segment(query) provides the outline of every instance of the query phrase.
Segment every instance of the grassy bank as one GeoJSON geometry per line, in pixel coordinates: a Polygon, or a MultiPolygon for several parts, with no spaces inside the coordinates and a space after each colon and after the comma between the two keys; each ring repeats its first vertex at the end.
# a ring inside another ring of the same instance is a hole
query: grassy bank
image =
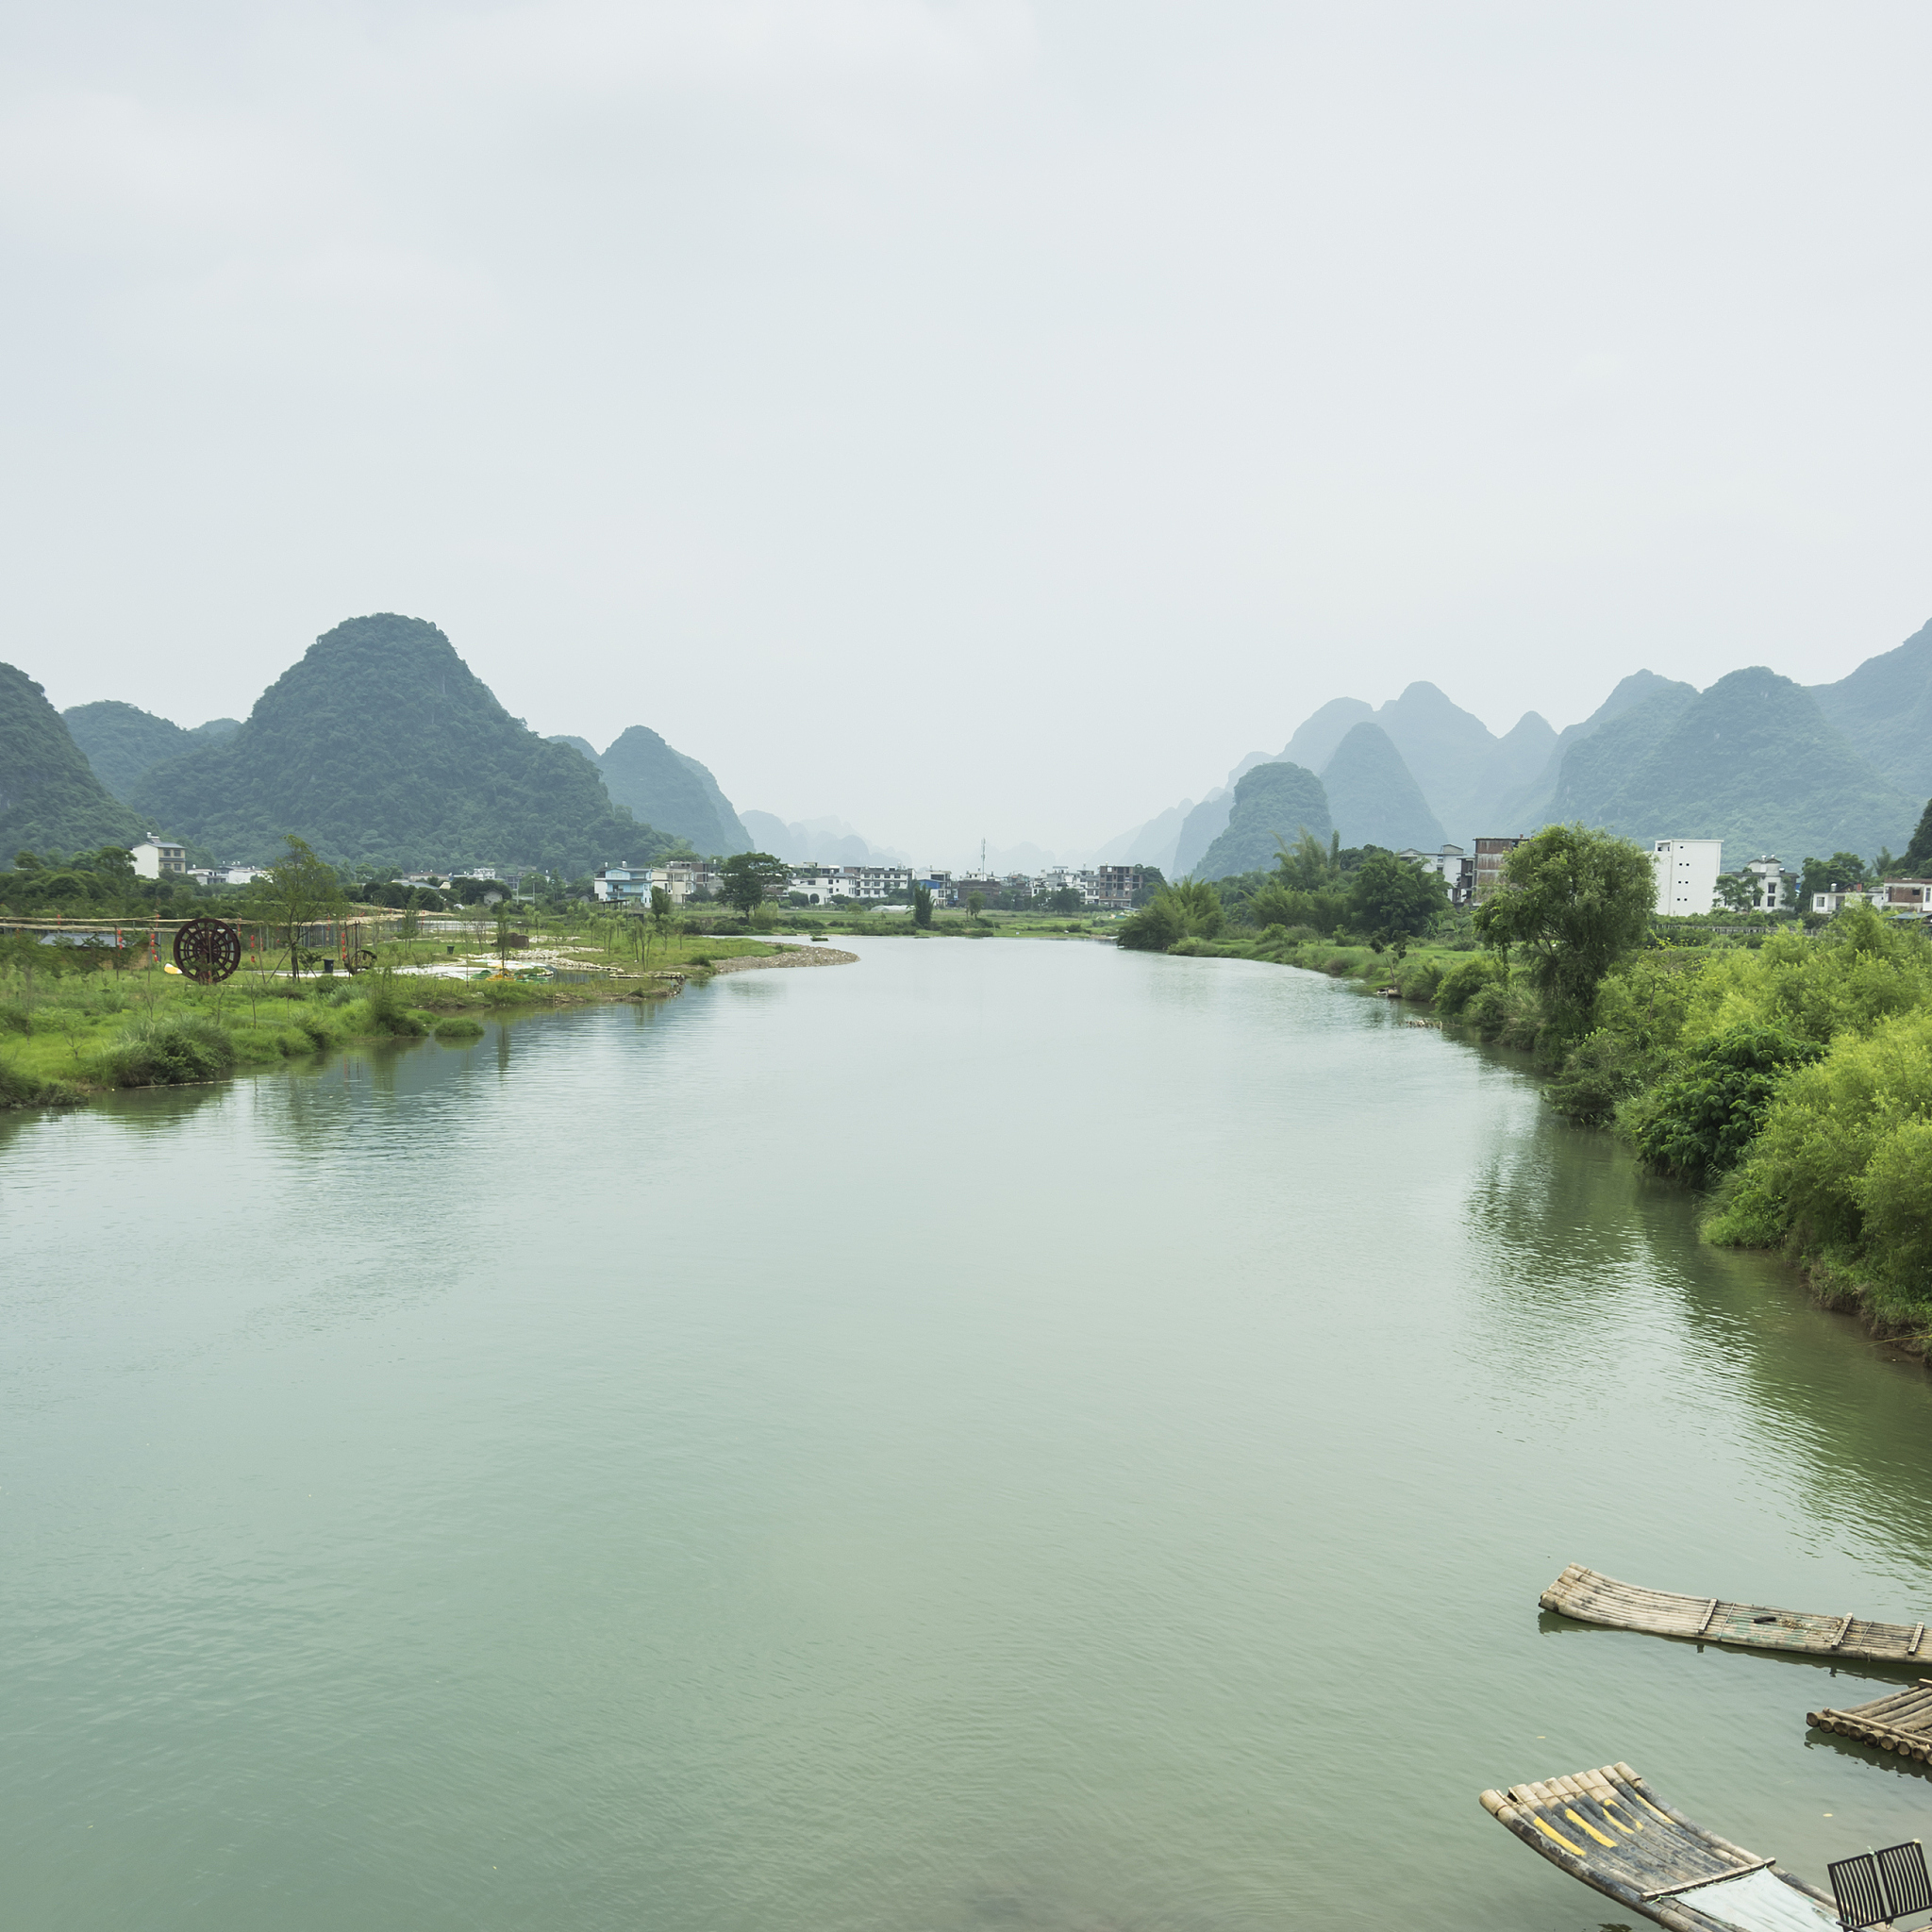
{"type": "MultiPolygon", "coordinates": [[[[362,974],[292,976],[269,963],[245,967],[219,987],[202,988],[152,963],[119,967],[96,955],[10,939],[0,959],[0,1107],[69,1106],[111,1090],[202,1082],[358,1041],[415,1038],[473,1039],[491,1016],[603,1001],[666,998],[724,958],[771,950],[754,941],[684,934],[658,935],[641,950],[631,932],[553,935],[551,976],[502,976],[498,958],[442,936],[383,944],[376,968],[362,974]],[[467,976],[440,976],[419,970],[430,964],[455,968],[467,976]]],[[[512,974],[526,955],[509,952],[512,974]]]]}

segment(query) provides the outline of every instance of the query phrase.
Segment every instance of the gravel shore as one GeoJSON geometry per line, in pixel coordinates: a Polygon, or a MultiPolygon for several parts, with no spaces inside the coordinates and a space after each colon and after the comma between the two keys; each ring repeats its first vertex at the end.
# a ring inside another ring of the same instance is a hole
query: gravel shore
{"type": "Polygon", "coordinates": [[[821,943],[808,944],[765,955],[735,957],[717,960],[712,970],[719,974],[747,970],[817,967],[858,962],[858,955],[821,943]]]}

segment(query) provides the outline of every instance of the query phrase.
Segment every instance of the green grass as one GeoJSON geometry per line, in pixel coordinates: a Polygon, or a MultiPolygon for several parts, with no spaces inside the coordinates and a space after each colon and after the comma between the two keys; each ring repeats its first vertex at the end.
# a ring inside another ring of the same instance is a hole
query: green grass
{"type": "MultiPolygon", "coordinates": [[[[0,1108],[64,1104],[119,1088],[191,1084],[302,1058],[358,1041],[418,1038],[471,1039],[483,1033],[482,1018],[613,999],[664,998],[676,991],[678,973],[703,979],[708,971],[689,962],[693,951],[719,957],[768,950],[753,942],[672,937],[644,962],[586,952],[584,964],[616,969],[587,982],[461,979],[408,973],[313,975],[295,981],[244,969],[220,988],[203,988],[160,970],[61,971],[66,961],[0,966],[0,1108]]],[[[425,958],[448,958],[441,942],[413,942],[425,958]]]]}

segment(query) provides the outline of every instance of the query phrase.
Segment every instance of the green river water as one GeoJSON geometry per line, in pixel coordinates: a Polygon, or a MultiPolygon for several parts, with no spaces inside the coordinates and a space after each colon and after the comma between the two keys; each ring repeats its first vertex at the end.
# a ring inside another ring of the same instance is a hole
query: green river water
{"type": "Polygon", "coordinates": [[[1884,1674],[1586,1629],[1540,1615],[1537,1593],[1572,1559],[1656,1587],[1916,1623],[1930,1611],[1928,1378],[1810,1304],[1775,1264],[1699,1248],[1688,1197],[1641,1176],[1607,1137],[1565,1126],[1520,1070],[1318,976],[1261,965],[1126,956],[1102,945],[880,941],[852,968],[734,975],[669,1004],[525,1020],[461,1050],[427,1044],[0,1127],[0,1924],[35,1928],[751,1932],[1229,1932],[1255,1926],[1593,1929],[1618,1915],[1485,1817],[1478,1789],[1625,1758],[1693,1817],[1822,1883],[1826,1858],[1928,1831],[1932,1780],[1806,1728],[1807,1708],[1877,1695],[1884,1674]]]}

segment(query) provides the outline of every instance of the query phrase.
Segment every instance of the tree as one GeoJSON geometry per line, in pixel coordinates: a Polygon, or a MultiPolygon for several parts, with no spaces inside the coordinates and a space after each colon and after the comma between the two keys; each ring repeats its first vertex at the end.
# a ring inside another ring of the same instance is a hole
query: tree
{"type": "Polygon", "coordinates": [[[300,977],[300,927],[339,910],[344,903],[341,883],[333,867],[327,864],[300,838],[291,834],[284,835],[288,852],[263,877],[263,894],[277,923],[287,925],[292,976],[300,977]]]}
{"type": "Polygon", "coordinates": [[[975,921],[979,920],[985,909],[985,899],[982,893],[975,891],[969,894],[967,905],[969,913],[975,921]]]}
{"type": "Polygon", "coordinates": [[[1045,908],[1051,913],[1060,916],[1069,916],[1081,910],[1084,902],[1081,892],[1074,887],[1063,885],[1046,896],[1045,908]]]}
{"type": "Polygon", "coordinates": [[[1912,876],[1924,876],[1932,873],[1932,799],[1928,801],[1899,866],[1903,873],[1912,876]]]}
{"type": "Polygon", "coordinates": [[[1447,886],[1439,873],[1380,850],[1368,857],[1355,874],[1349,896],[1350,917],[1356,929],[1369,936],[1377,948],[1393,943],[1400,958],[1409,941],[1427,932],[1441,913],[1448,908],[1447,886]]]}
{"type": "Polygon", "coordinates": [[[1866,884],[1869,876],[1865,861],[1856,854],[1838,852],[1826,861],[1807,857],[1803,862],[1799,886],[1798,907],[1801,911],[1810,911],[1814,894],[1835,889],[1853,889],[1866,884]]]}
{"type": "Polygon", "coordinates": [[[1720,875],[1717,881],[1717,892],[1725,908],[1737,912],[1750,912],[1756,908],[1758,885],[1756,875],[1740,872],[1720,875]]]}
{"type": "Polygon", "coordinates": [[[1322,890],[1339,872],[1339,833],[1335,842],[1325,846],[1304,826],[1292,847],[1277,838],[1277,885],[1290,891],[1310,892],[1322,890]]]}
{"type": "Polygon", "coordinates": [[[661,937],[673,908],[671,896],[666,888],[654,885],[650,891],[651,915],[658,934],[661,937]]]}
{"type": "Polygon", "coordinates": [[[1761,1126],[1779,1082],[1790,1068],[1818,1060],[1824,1048],[1774,1028],[1746,1024],[1701,1041],[1689,1050],[1680,1072],[1660,1081],[1636,1106],[1632,1135],[1640,1157],[1655,1169],[1698,1184],[1735,1166],[1761,1126]]]}
{"type": "Polygon", "coordinates": [[[782,893],[791,876],[789,865],[772,854],[755,851],[733,855],[725,859],[721,868],[722,882],[719,895],[726,905],[740,910],[748,922],[754,912],[768,898],[782,893]]]}
{"type": "Polygon", "coordinates": [[[1580,1033],[1587,1027],[1600,985],[1619,958],[1643,941],[1656,901],[1655,875],[1650,857],[1631,841],[1578,824],[1546,826],[1509,854],[1498,888],[1474,912],[1477,936],[1502,956],[1507,968],[1508,950],[1519,946],[1528,957],[1530,980],[1558,1033],[1580,1033]]]}
{"type": "Polygon", "coordinates": [[[934,902],[931,890],[924,884],[918,884],[913,887],[912,899],[912,915],[915,927],[928,928],[932,925],[934,902]]]}
{"type": "Polygon", "coordinates": [[[1119,944],[1130,950],[1166,951],[1182,939],[1192,937],[1210,938],[1220,933],[1225,917],[1223,905],[1211,882],[1187,880],[1163,888],[1147,906],[1128,916],[1119,929],[1119,944]]]}

